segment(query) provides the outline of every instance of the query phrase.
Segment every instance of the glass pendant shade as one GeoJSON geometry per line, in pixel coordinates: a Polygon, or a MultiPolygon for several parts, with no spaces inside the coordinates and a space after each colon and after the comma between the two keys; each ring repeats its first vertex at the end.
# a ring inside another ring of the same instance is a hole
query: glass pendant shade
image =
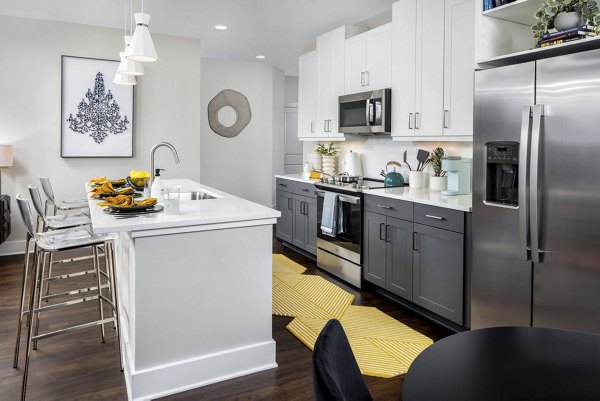
{"type": "Polygon", "coordinates": [[[136,26],[130,45],[125,49],[125,57],[130,60],[142,62],[155,62],[158,58],[148,27],[150,16],[149,14],[141,13],[134,14],[136,26]]]}
{"type": "MultiPolygon", "coordinates": [[[[136,81],[135,77],[136,76],[123,74],[119,72],[117,72],[113,80],[113,83],[121,85],[136,85],[136,81]]],[[[121,64],[122,64],[125,59],[124,52],[120,52],[121,64]]]]}
{"type": "MultiPolygon", "coordinates": [[[[120,74],[125,75],[140,76],[144,74],[144,70],[142,64],[138,62],[131,60],[127,59],[124,55],[124,53],[119,53],[122,54],[121,59],[117,72],[120,74]]],[[[125,50],[130,44],[131,36],[125,36],[125,50]]]]}

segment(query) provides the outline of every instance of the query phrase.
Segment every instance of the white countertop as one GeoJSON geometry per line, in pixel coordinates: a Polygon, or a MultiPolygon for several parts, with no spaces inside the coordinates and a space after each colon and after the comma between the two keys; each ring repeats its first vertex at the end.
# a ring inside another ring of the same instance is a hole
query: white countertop
{"type": "Polygon", "coordinates": [[[317,179],[306,179],[302,177],[302,174],[285,174],[281,175],[275,175],[276,178],[286,179],[296,181],[307,183],[314,183],[318,181],[317,179]]]}
{"type": "Polygon", "coordinates": [[[168,188],[174,188],[181,185],[181,192],[187,192],[201,190],[217,197],[217,199],[189,200],[180,202],[180,214],[168,214],[163,212],[125,219],[118,219],[113,215],[106,214],[103,210],[104,208],[96,205],[102,200],[89,199],[89,205],[93,231],[97,233],[109,233],[151,230],[215,224],[245,222],[255,220],[274,219],[282,216],[279,211],[255,203],[203,185],[188,179],[175,179],[171,180],[163,180],[163,187],[168,188]]]}
{"type": "Polygon", "coordinates": [[[439,192],[431,190],[427,188],[417,189],[406,187],[395,187],[393,188],[387,188],[364,190],[363,193],[371,195],[379,196],[398,199],[423,204],[469,212],[472,210],[472,194],[465,195],[449,196],[443,195],[439,192]]]}

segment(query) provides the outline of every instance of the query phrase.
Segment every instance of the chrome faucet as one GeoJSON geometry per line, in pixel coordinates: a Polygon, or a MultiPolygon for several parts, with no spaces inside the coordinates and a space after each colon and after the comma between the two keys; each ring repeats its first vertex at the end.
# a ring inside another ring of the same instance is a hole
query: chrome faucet
{"type": "Polygon", "coordinates": [[[154,158],[155,152],[158,148],[162,147],[166,147],[170,149],[172,151],[174,158],[175,163],[179,165],[180,161],[177,152],[174,146],[171,144],[167,142],[162,142],[155,145],[151,148],[150,155],[151,160],[150,175],[150,188],[152,184],[154,179],[155,173],[154,162],[154,158]]]}

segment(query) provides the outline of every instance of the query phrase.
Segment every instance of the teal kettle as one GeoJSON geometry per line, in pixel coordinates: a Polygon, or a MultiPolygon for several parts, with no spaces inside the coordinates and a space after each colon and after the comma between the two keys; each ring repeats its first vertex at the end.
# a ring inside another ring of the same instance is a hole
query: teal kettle
{"type": "Polygon", "coordinates": [[[404,178],[401,174],[396,171],[396,167],[400,168],[401,164],[396,161],[391,161],[387,163],[385,173],[381,172],[384,177],[384,187],[400,186],[404,186],[404,178]],[[390,171],[390,167],[394,168],[390,171]]]}

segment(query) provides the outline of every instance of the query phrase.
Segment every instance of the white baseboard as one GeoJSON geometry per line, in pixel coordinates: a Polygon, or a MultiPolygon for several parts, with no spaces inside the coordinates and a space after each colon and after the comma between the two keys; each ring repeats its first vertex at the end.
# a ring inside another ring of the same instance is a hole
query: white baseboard
{"type": "MultiPolygon", "coordinates": [[[[19,241],[8,241],[0,244],[0,256],[6,256],[13,255],[24,254],[25,240],[19,241]]],[[[33,243],[30,244],[30,251],[34,250],[33,249],[33,243]]]]}

